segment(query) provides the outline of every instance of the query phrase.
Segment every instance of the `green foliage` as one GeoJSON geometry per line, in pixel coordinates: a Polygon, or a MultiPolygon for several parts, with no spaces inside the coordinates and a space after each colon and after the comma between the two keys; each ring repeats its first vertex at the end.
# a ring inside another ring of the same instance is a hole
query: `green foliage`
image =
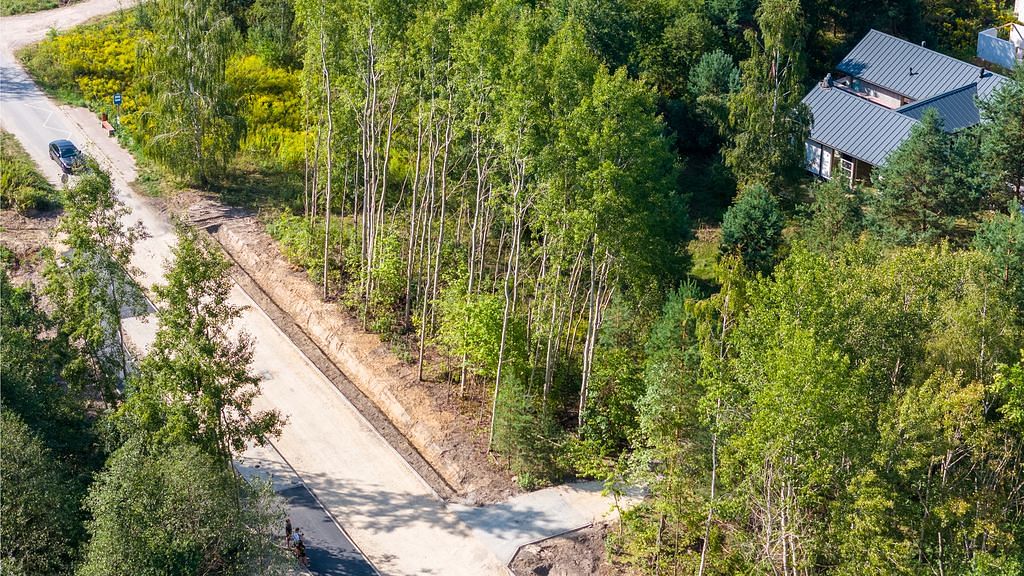
{"type": "Polygon", "coordinates": [[[724,134],[728,126],[729,98],[741,88],[739,69],[735,65],[732,57],[719,49],[712,52],[706,52],[690,72],[688,90],[700,113],[707,123],[715,128],[720,134],[724,134]]]}
{"type": "Polygon", "coordinates": [[[1006,420],[1007,424],[1020,430],[1024,430],[1024,349],[1022,349],[1017,364],[1000,364],[993,381],[992,390],[1002,404],[998,409],[1006,420]]]}
{"type": "Polygon", "coordinates": [[[980,225],[973,243],[974,248],[989,255],[1003,283],[1013,296],[1018,310],[1024,310],[1024,214],[1019,203],[1013,201],[1008,204],[1007,213],[997,213],[980,225]]]}
{"type": "Polygon", "coordinates": [[[5,131],[0,131],[0,207],[11,208],[23,213],[32,210],[44,210],[59,204],[53,187],[39,172],[36,166],[13,135],[5,131]]]}
{"type": "Polygon", "coordinates": [[[147,108],[145,148],[147,155],[186,181],[206,185],[223,172],[226,165],[237,150],[242,126],[236,103],[230,97],[230,89],[225,77],[225,69],[238,36],[231,18],[225,14],[220,1],[204,2],[180,2],[176,0],[158,0],[155,6],[153,33],[142,45],[143,55],[142,66],[151,100],[147,108]]]}
{"type": "Polygon", "coordinates": [[[197,446],[185,444],[154,452],[148,451],[143,443],[132,440],[115,452],[91,489],[87,504],[93,518],[89,524],[90,539],[84,563],[78,573],[83,576],[115,574],[148,574],[185,575],[212,573],[226,575],[275,574],[284,567],[283,551],[272,543],[284,512],[271,506],[258,487],[250,487],[219,460],[197,446]]]}
{"type": "Polygon", "coordinates": [[[724,253],[735,253],[741,256],[746,267],[752,270],[767,272],[772,268],[776,252],[782,241],[783,215],[777,199],[762,185],[752,185],[743,190],[738,196],[733,206],[726,212],[722,225],[722,237],[721,248],[724,253]]]}
{"type": "Polygon", "coordinates": [[[48,250],[43,274],[47,282],[43,292],[50,298],[61,336],[80,352],[79,363],[68,368],[84,372],[93,381],[99,383],[108,402],[115,401],[114,387],[128,372],[128,358],[120,333],[121,314],[145,309],[145,300],[129,275],[131,254],[135,243],[146,235],[140,222],[127,228],[123,221],[129,210],[117,200],[109,176],[94,163],[72,188],[66,190],[64,202],[65,210],[56,227],[57,232],[63,234],[68,251],[61,255],[48,250]]]}
{"type": "Polygon", "coordinates": [[[804,51],[804,14],[798,0],[764,0],[757,11],[760,36],[750,29],[745,34],[750,47],[750,57],[740,64],[742,88],[728,100],[730,125],[734,135],[733,144],[725,152],[726,162],[734,171],[740,184],[766,183],[777,189],[797,178],[803,167],[803,144],[809,133],[810,119],[806,106],[800,102],[804,94],[802,79],[805,72],[804,51]]]}
{"type": "Polygon", "coordinates": [[[858,185],[850,189],[841,179],[836,178],[828,181],[816,183],[812,190],[814,199],[801,225],[801,237],[808,246],[816,250],[827,252],[836,251],[846,244],[857,239],[865,227],[863,209],[865,193],[858,185]]]}
{"type": "Polygon", "coordinates": [[[63,339],[50,337],[56,323],[37,306],[38,295],[33,287],[12,285],[5,270],[0,273],[0,312],[4,321],[0,324],[0,372],[3,376],[3,394],[0,400],[3,411],[16,414],[58,454],[69,470],[82,477],[88,476],[96,464],[95,434],[85,412],[83,397],[91,383],[75,370],[79,359],[63,339]]]}
{"type": "MultiPolygon", "coordinates": [[[[278,242],[282,253],[289,262],[307,271],[311,281],[317,282],[321,280],[324,255],[324,243],[325,226],[322,218],[309,219],[283,212],[275,219],[270,219],[267,225],[267,232],[278,242]]],[[[340,284],[340,272],[344,259],[340,250],[331,250],[328,282],[335,285],[340,284]]],[[[344,247],[347,242],[344,237],[347,223],[334,220],[332,224],[328,247],[344,247]]]]}
{"type": "Polygon", "coordinates": [[[254,52],[263,59],[275,65],[290,68],[298,64],[301,58],[299,36],[295,23],[293,0],[254,0],[246,13],[247,31],[247,39],[254,52]]]}
{"type": "Polygon", "coordinates": [[[383,334],[393,334],[398,326],[399,304],[405,292],[405,265],[402,255],[402,245],[399,236],[395,233],[385,231],[377,241],[376,252],[370,271],[371,291],[372,296],[368,303],[368,312],[372,319],[371,328],[376,332],[383,334]]]}
{"type": "Polygon", "coordinates": [[[0,371],[3,379],[3,392],[0,398],[3,446],[0,450],[0,537],[6,543],[0,557],[0,570],[14,574],[71,574],[85,536],[80,502],[91,474],[103,463],[92,421],[86,413],[85,392],[93,385],[74,370],[77,359],[75,352],[63,339],[53,337],[55,323],[36,304],[38,296],[31,285],[13,286],[4,267],[0,274],[0,371]]]}
{"type": "Polygon", "coordinates": [[[157,312],[158,326],[154,343],[129,383],[127,397],[114,416],[114,422],[124,437],[140,437],[150,446],[170,446],[190,443],[225,463],[250,440],[262,441],[279,431],[282,417],[275,411],[252,412],[252,403],[258,392],[259,377],[251,373],[252,343],[248,334],[230,335],[231,326],[241,313],[240,308],[228,302],[232,285],[227,274],[230,263],[199,232],[180,224],[177,228],[178,243],[173,252],[173,261],[165,275],[166,284],[153,288],[160,307],[157,312]]]}
{"type": "Polygon", "coordinates": [[[927,32],[941,49],[963,60],[970,61],[976,54],[978,32],[987,28],[1015,21],[1010,10],[1012,2],[1006,2],[979,0],[922,0],[920,14],[927,32]]]}
{"type": "Polygon", "coordinates": [[[557,481],[566,473],[562,462],[564,434],[550,415],[545,414],[537,396],[531,393],[517,374],[507,371],[508,375],[502,383],[497,401],[494,443],[494,448],[507,457],[509,469],[514,473],[521,488],[528,490],[538,489],[557,481]]]}
{"type": "Polygon", "coordinates": [[[579,188],[564,190],[577,213],[571,215],[575,234],[581,236],[594,235],[594,242],[618,260],[619,280],[647,289],[650,283],[673,277],[675,267],[680,265],[674,249],[687,233],[688,225],[685,219],[685,199],[673,194],[678,168],[652,112],[653,103],[650,92],[637,83],[628,79],[622,69],[613,75],[601,68],[594,78],[593,93],[585,97],[568,118],[569,126],[557,146],[576,159],[569,176],[579,188]]]}
{"type": "Polygon", "coordinates": [[[0,537],[5,542],[0,557],[0,566],[5,574],[17,575],[52,574],[71,574],[77,555],[77,548],[83,537],[82,517],[77,498],[80,494],[80,489],[69,472],[36,434],[12,410],[4,410],[0,417],[0,435],[4,439],[0,462],[0,537]]]}
{"type": "Polygon", "coordinates": [[[246,128],[244,137],[240,140],[240,151],[261,164],[274,166],[278,165],[291,170],[299,169],[303,165],[305,149],[302,123],[299,73],[269,65],[260,55],[236,56],[227,61],[225,79],[246,128]]]}
{"type": "Polygon", "coordinates": [[[819,574],[823,565],[838,574],[915,574],[942,566],[957,573],[1006,573],[1019,563],[1020,497],[1013,492],[1024,474],[1016,365],[1022,338],[1017,309],[999,271],[985,254],[921,248],[883,251],[861,240],[822,256],[798,247],[767,277],[744,289],[724,276],[722,291],[706,301],[671,302],[652,336],[651,364],[645,376],[648,394],[640,414],[648,449],[639,455],[637,475],[652,483],[655,499],[626,517],[627,537],[617,544],[631,565],[694,570],[699,565],[712,574],[781,572],[781,557],[754,551],[788,547],[787,565],[819,574]]]}
{"type": "Polygon", "coordinates": [[[988,169],[992,170],[998,189],[1005,183],[1013,187],[1018,201],[1024,202],[1024,119],[1024,65],[1018,65],[1007,81],[1002,84],[986,100],[978,101],[983,121],[982,128],[982,155],[988,169]]]}
{"type": "Polygon", "coordinates": [[[969,138],[951,135],[944,131],[942,118],[933,110],[928,110],[917,125],[912,128],[910,137],[890,155],[885,166],[878,171],[877,178],[879,193],[871,201],[870,223],[875,232],[888,243],[903,244],[935,241],[953,234],[957,218],[972,214],[979,206],[985,191],[976,181],[977,155],[972,153],[969,138]]]}
{"type": "MultiPolygon", "coordinates": [[[[466,357],[469,370],[481,376],[493,378],[497,370],[498,351],[500,346],[504,301],[499,295],[479,294],[467,295],[464,284],[452,283],[442,293],[438,308],[441,318],[437,338],[442,347],[454,357],[466,357]]],[[[525,327],[520,318],[513,318],[508,340],[504,362],[508,365],[521,369],[526,358],[525,341],[525,327]]]]}

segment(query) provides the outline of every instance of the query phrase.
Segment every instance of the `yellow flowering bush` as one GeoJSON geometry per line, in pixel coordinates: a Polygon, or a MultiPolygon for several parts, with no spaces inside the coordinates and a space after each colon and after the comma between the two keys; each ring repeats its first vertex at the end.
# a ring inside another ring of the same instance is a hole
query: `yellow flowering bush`
{"type": "Polygon", "coordinates": [[[246,124],[246,134],[241,144],[242,151],[257,158],[272,159],[285,166],[299,166],[303,160],[302,103],[300,91],[301,81],[299,72],[271,66],[262,57],[255,55],[241,55],[229,61],[226,71],[226,80],[238,98],[239,112],[246,124]]]}
{"type": "Polygon", "coordinates": [[[119,15],[94,24],[81,27],[62,33],[52,34],[38,44],[27,49],[22,54],[22,59],[33,75],[49,89],[75,89],[86,102],[105,102],[117,91],[125,92],[131,90],[134,84],[137,59],[137,45],[146,33],[142,28],[135,26],[132,17],[127,15],[119,15]]]}

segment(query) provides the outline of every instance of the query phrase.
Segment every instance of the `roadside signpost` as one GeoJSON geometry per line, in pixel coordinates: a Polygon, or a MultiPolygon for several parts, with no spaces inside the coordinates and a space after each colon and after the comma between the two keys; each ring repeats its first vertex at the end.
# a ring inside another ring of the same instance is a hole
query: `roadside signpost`
{"type": "Polygon", "coordinates": [[[116,109],[115,116],[115,121],[117,126],[121,125],[120,124],[120,107],[122,103],[122,95],[120,92],[116,92],[113,96],[113,103],[116,109]]]}

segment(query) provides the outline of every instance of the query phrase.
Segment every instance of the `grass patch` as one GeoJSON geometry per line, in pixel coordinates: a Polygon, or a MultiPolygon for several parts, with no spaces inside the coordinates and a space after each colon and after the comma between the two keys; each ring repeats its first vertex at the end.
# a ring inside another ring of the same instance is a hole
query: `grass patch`
{"type": "Polygon", "coordinates": [[[240,160],[234,163],[221,181],[210,186],[210,190],[217,193],[225,204],[261,210],[288,210],[294,213],[301,213],[303,209],[303,173],[277,166],[260,165],[240,160]]]}
{"type": "Polygon", "coordinates": [[[719,258],[720,244],[720,229],[716,228],[702,227],[695,231],[695,238],[688,243],[687,248],[692,264],[692,268],[689,276],[703,286],[713,286],[717,281],[715,270],[719,258]]]}
{"type": "Polygon", "coordinates": [[[74,3],[74,0],[3,0],[0,4],[0,16],[10,16],[47,10],[74,3]]]}
{"type": "Polygon", "coordinates": [[[59,206],[58,194],[54,188],[38,170],[36,165],[13,135],[5,131],[0,131],[0,206],[14,209],[20,212],[27,212],[31,210],[45,210],[59,206]]]}
{"type": "Polygon", "coordinates": [[[135,156],[137,167],[137,176],[135,181],[131,183],[131,187],[140,195],[161,198],[170,198],[183,189],[166,171],[152,161],[147,159],[137,150],[128,149],[135,156]]]}

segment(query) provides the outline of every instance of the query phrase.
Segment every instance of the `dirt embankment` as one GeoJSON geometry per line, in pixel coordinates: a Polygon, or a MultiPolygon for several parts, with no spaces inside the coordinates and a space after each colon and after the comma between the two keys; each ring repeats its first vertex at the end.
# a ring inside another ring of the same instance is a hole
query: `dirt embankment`
{"type": "Polygon", "coordinates": [[[516,576],[614,576],[622,573],[606,560],[605,543],[610,527],[609,522],[601,522],[569,533],[524,546],[514,558],[509,567],[516,576]]]}
{"type": "Polygon", "coordinates": [[[11,210],[0,210],[0,242],[14,254],[13,262],[9,267],[8,272],[12,280],[17,284],[27,281],[40,282],[39,273],[40,269],[39,254],[42,248],[49,244],[54,226],[55,227],[60,211],[34,212],[27,215],[23,215],[11,210]]]}
{"type": "Polygon", "coordinates": [[[379,337],[362,329],[360,323],[338,304],[321,300],[319,290],[305,274],[288,263],[256,217],[233,214],[205,200],[191,203],[185,210],[197,225],[205,226],[255,286],[245,287],[245,277],[239,281],[262,307],[276,308],[288,318],[278,318],[268,309],[274,319],[387,439],[428,481],[441,496],[470,504],[481,504],[503,500],[517,491],[510,475],[487,456],[477,416],[465,413],[449,397],[447,385],[419,380],[415,367],[399,359],[379,337]],[[321,355],[344,374],[333,374],[313,357],[321,355]],[[389,433],[391,426],[406,439],[417,454],[411,454],[402,445],[402,440],[389,433]],[[255,287],[271,302],[260,302],[259,295],[252,294],[255,287]],[[372,406],[360,405],[360,393],[372,402],[372,406]],[[420,456],[432,470],[424,470],[418,463],[420,456]],[[316,347],[312,351],[301,343],[306,339],[316,347]],[[345,390],[349,380],[359,391],[345,390]],[[301,333],[287,329],[291,322],[301,333]],[[375,417],[377,411],[385,417],[387,422],[375,417]]]}

